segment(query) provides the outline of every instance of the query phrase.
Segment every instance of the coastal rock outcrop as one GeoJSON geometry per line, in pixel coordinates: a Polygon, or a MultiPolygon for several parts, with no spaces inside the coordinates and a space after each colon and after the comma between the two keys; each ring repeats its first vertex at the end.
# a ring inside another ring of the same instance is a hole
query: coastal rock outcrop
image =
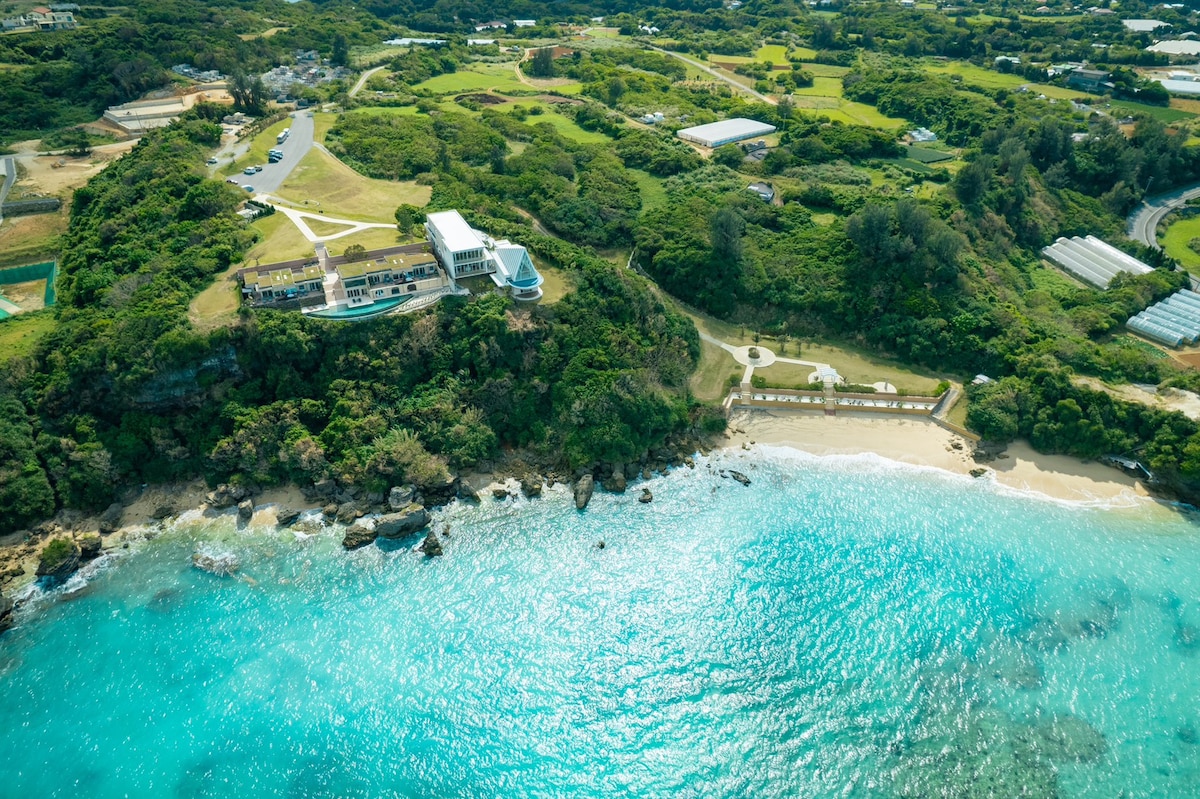
{"type": "Polygon", "coordinates": [[[418,486],[422,499],[422,504],[429,506],[437,506],[447,504],[457,496],[459,482],[457,477],[448,474],[443,478],[436,478],[418,486]]]}
{"type": "Polygon", "coordinates": [[[119,529],[124,513],[124,506],[118,502],[113,502],[100,516],[98,522],[98,527],[100,534],[107,535],[112,533],[119,529]]]}
{"type": "Polygon", "coordinates": [[[388,495],[387,502],[391,511],[399,511],[405,509],[413,502],[415,489],[412,485],[405,485],[392,487],[388,495]]]}
{"type": "Polygon", "coordinates": [[[62,581],[72,574],[79,567],[81,559],[80,549],[70,538],[59,537],[50,541],[42,550],[36,574],[40,578],[45,578],[52,582],[62,581]]]}
{"type": "Polygon", "coordinates": [[[254,508],[253,502],[248,499],[238,502],[238,513],[239,519],[248,520],[253,516],[254,508]]]}
{"type": "Polygon", "coordinates": [[[352,550],[366,546],[374,542],[379,535],[372,524],[359,522],[354,524],[347,529],[344,535],[342,543],[343,547],[348,550],[352,550]]]}
{"type": "Polygon", "coordinates": [[[14,604],[12,600],[4,596],[0,596],[0,633],[10,628],[13,623],[13,616],[14,604]]]}
{"type": "Polygon", "coordinates": [[[276,511],[276,522],[279,527],[287,527],[296,522],[303,511],[286,506],[281,506],[276,511]]]}
{"type": "Polygon", "coordinates": [[[644,503],[648,503],[652,502],[653,498],[651,491],[647,488],[643,488],[642,493],[639,497],[639,502],[644,503]]]}
{"type": "Polygon", "coordinates": [[[335,516],[337,521],[344,524],[349,524],[366,513],[368,507],[365,502],[354,500],[345,502],[338,506],[335,516]]]}
{"type": "Polygon", "coordinates": [[[740,472],[732,470],[728,470],[728,475],[737,482],[747,487],[751,484],[751,480],[744,474],[740,472]]]}
{"type": "Polygon", "coordinates": [[[604,489],[610,492],[617,493],[624,493],[627,487],[627,482],[624,474],[620,471],[615,471],[612,475],[603,482],[604,489]]]}
{"type": "Polygon", "coordinates": [[[226,484],[220,484],[206,495],[206,504],[215,509],[224,509],[235,505],[247,498],[249,493],[244,487],[226,484]]]}
{"type": "Polygon", "coordinates": [[[230,576],[240,568],[240,562],[236,555],[231,552],[206,550],[201,549],[194,553],[192,557],[192,563],[193,567],[220,577],[230,576]]]}
{"type": "Polygon", "coordinates": [[[397,538],[421,530],[429,524],[430,517],[426,509],[422,505],[411,504],[404,511],[383,515],[377,518],[375,524],[375,531],[377,535],[386,538],[397,538]]]}
{"type": "Polygon", "coordinates": [[[528,498],[541,497],[543,485],[543,480],[541,476],[534,474],[526,474],[520,478],[521,492],[528,498]]]}
{"type": "Polygon", "coordinates": [[[435,531],[431,529],[418,548],[422,552],[428,557],[434,557],[443,555],[443,547],[435,531]]]}
{"type": "Polygon", "coordinates": [[[80,556],[82,560],[89,560],[94,559],[100,555],[102,544],[102,539],[98,533],[86,533],[78,537],[77,541],[80,551],[80,556]]]}
{"type": "Polygon", "coordinates": [[[577,510],[582,510],[586,508],[594,492],[594,477],[590,474],[585,474],[579,478],[574,487],[574,499],[577,510]]]}

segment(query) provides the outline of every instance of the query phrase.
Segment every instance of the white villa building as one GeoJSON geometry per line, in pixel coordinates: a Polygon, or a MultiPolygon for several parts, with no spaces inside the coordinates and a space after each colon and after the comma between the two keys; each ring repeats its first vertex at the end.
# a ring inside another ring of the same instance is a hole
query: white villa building
{"type": "Polygon", "coordinates": [[[508,293],[516,300],[531,301],[541,299],[543,278],[537,270],[525,247],[503,240],[496,241],[483,232],[471,228],[457,210],[427,214],[425,228],[435,254],[452,281],[473,276],[488,275],[497,288],[508,293]]]}

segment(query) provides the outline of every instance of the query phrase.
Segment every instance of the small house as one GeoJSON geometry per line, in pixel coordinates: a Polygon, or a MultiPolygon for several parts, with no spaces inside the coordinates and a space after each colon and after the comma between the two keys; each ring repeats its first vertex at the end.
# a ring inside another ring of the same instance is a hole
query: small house
{"type": "Polygon", "coordinates": [[[763,201],[769,203],[773,202],[775,195],[775,189],[769,184],[761,182],[756,182],[748,185],[747,190],[755,194],[763,201]]]}

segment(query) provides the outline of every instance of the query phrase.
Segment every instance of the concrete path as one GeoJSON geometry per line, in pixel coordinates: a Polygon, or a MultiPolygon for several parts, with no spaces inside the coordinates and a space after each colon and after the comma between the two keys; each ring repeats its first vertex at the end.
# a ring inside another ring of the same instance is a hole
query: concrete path
{"type": "Polygon", "coordinates": [[[746,370],[742,378],[743,382],[749,382],[755,368],[766,367],[776,363],[784,363],[812,367],[815,375],[823,370],[833,371],[836,375],[836,370],[830,364],[777,356],[773,351],[762,345],[734,346],[698,330],[701,340],[717,346],[729,353],[738,364],[745,366],[746,370]],[[750,349],[757,349],[758,357],[751,357],[750,349]]]}
{"type": "Polygon", "coordinates": [[[392,229],[396,225],[389,223],[373,223],[330,217],[324,215],[301,211],[278,204],[276,200],[268,195],[260,195],[256,198],[273,206],[278,213],[284,214],[297,228],[306,239],[314,243],[329,241],[370,229],[392,229]],[[347,229],[329,235],[321,236],[314,233],[304,220],[312,219],[339,225],[344,225],[347,229]]]}

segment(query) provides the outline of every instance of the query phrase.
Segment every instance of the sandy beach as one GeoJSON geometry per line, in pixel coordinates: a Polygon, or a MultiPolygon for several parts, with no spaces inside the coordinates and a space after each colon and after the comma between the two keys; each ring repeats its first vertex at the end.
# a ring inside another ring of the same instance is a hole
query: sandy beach
{"type": "Polygon", "coordinates": [[[1150,496],[1143,483],[1109,466],[1094,462],[1086,463],[1072,457],[1038,454],[1025,442],[1012,443],[998,459],[981,465],[972,458],[973,443],[923,417],[846,414],[830,417],[819,414],[774,411],[766,409],[734,410],[730,418],[728,446],[736,448],[753,444],[785,446],[816,455],[873,453],[893,461],[935,468],[964,475],[982,467],[990,472],[982,479],[994,479],[998,484],[1015,490],[1035,492],[1060,500],[1098,502],[1115,505],[1133,505],[1150,496]]]}

